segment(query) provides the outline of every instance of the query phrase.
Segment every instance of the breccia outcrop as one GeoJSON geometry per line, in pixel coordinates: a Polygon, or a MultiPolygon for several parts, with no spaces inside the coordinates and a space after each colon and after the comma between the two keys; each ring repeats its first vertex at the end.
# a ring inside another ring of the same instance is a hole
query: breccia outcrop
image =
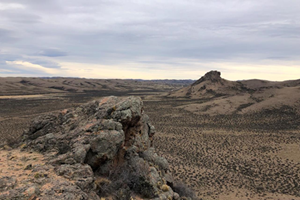
{"type": "MultiPolygon", "coordinates": [[[[64,179],[54,180],[54,176],[42,176],[43,180],[37,181],[41,177],[37,177],[34,183],[27,185],[34,188],[33,196],[42,199],[98,199],[102,198],[115,199],[135,199],[136,197],[148,199],[181,199],[172,189],[173,180],[167,160],[157,155],[153,146],[153,139],[155,132],[154,126],[149,121],[149,117],[144,113],[142,100],[138,97],[117,97],[111,96],[92,101],[81,106],[42,116],[33,120],[29,129],[24,132],[22,150],[26,152],[31,151],[44,155],[44,164],[32,166],[32,170],[47,172],[53,170],[56,176],[64,179]],[[46,184],[52,185],[49,189],[44,190],[46,184]]],[[[14,192],[25,192],[26,187],[14,192]]],[[[18,189],[11,187],[12,192],[18,189]]]]}

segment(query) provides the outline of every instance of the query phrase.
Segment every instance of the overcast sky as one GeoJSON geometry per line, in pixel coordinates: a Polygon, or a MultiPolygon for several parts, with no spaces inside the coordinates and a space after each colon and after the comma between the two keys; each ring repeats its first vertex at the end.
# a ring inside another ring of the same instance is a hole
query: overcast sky
{"type": "Polygon", "coordinates": [[[197,79],[209,70],[220,70],[224,78],[231,80],[236,80],[257,78],[272,80],[300,79],[300,0],[143,0],[0,0],[0,76],[55,76],[101,78],[186,79],[197,79]]]}

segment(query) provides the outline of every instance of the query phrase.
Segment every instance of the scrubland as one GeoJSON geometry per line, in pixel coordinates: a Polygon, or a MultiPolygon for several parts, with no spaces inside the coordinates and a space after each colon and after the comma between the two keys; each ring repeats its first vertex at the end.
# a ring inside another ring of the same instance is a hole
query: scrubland
{"type": "Polygon", "coordinates": [[[166,157],[176,178],[190,185],[193,189],[197,191],[198,196],[204,199],[300,199],[300,121],[297,115],[286,110],[275,110],[271,112],[260,113],[248,115],[221,115],[217,116],[199,115],[178,108],[179,104],[187,103],[174,100],[168,100],[166,101],[153,101],[145,102],[147,112],[156,128],[157,132],[155,142],[156,147],[160,153],[166,157]]]}

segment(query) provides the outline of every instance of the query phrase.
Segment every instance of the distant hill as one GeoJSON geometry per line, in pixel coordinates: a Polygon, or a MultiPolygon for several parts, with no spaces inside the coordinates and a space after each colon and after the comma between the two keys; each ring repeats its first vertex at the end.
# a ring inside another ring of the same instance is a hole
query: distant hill
{"type": "Polygon", "coordinates": [[[251,113],[265,111],[274,111],[299,113],[300,109],[300,80],[295,80],[279,82],[260,80],[255,79],[251,80],[235,81],[231,81],[221,78],[221,73],[217,71],[211,71],[192,84],[176,91],[170,92],[167,97],[195,100],[195,103],[182,106],[180,107],[187,110],[201,114],[217,115],[218,114],[238,114],[251,113]]]}
{"type": "Polygon", "coordinates": [[[0,96],[6,95],[41,94],[54,93],[77,92],[102,91],[115,91],[119,92],[134,91],[138,91],[142,90],[147,91],[168,91],[181,88],[190,84],[195,81],[191,80],[140,80],[130,79],[126,80],[122,79],[96,79],[74,78],[67,78],[57,77],[49,78],[45,77],[41,78],[33,78],[19,77],[17,78],[0,78],[0,96]]]}

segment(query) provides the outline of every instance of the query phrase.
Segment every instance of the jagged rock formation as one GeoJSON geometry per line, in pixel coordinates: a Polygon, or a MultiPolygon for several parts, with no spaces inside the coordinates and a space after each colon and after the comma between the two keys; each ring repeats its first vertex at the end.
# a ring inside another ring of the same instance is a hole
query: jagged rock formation
{"type": "Polygon", "coordinates": [[[21,159],[25,168],[17,168],[22,172],[28,171],[27,175],[6,177],[0,179],[0,199],[99,199],[103,197],[110,199],[132,199],[136,198],[159,199],[180,199],[179,195],[172,190],[173,184],[173,179],[166,159],[157,155],[153,146],[153,138],[155,131],[143,109],[143,104],[140,98],[136,97],[121,98],[113,97],[106,97],[80,106],[74,109],[64,110],[59,113],[54,113],[34,119],[29,129],[23,135],[22,152],[14,150],[7,155],[7,162],[13,162],[21,159]]]}
{"type": "Polygon", "coordinates": [[[224,79],[221,78],[221,72],[217,71],[211,71],[207,73],[202,77],[191,85],[197,85],[205,81],[218,82],[220,82],[224,80],[224,79]]]}

